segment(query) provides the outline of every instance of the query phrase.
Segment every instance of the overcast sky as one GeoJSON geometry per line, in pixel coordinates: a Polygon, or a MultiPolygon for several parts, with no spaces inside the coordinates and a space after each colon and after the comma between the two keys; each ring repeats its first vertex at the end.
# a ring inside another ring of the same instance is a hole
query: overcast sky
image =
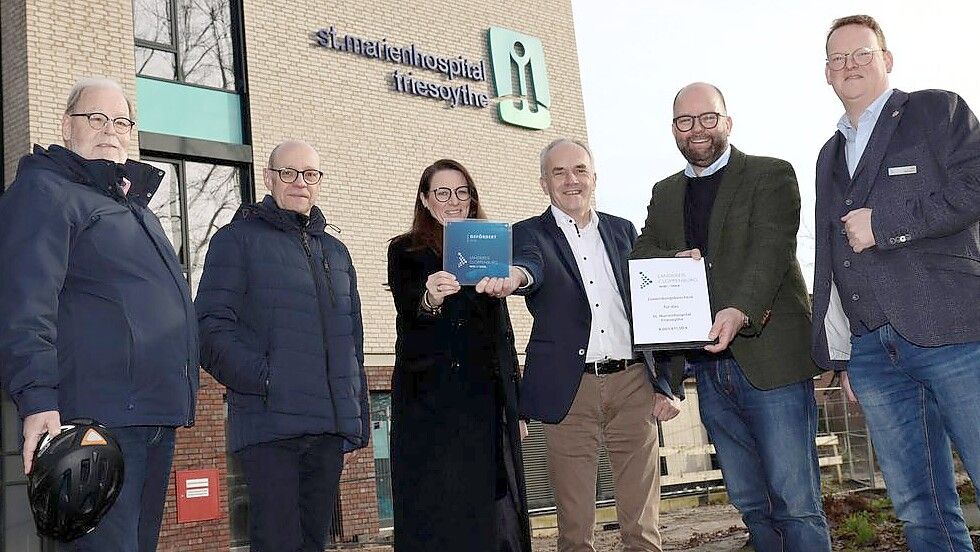
{"type": "Polygon", "coordinates": [[[783,0],[690,0],[678,1],[572,0],[589,139],[596,158],[598,206],[601,210],[630,219],[641,230],[652,185],[686,165],[671,136],[671,101],[679,88],[699,79],[718,85],[724,93],[733,123],[731,143],[746,153],[779,157],[790,161],[797,171],[803,202],[798,254],[809,286],[812,276],[813,179],[816,156],[822,144],[831,136],[844,109],[824,78],[824,39],[833,18],[859,13],[870,14],[880,22],[895,60],[890,84],[905,91],[939,87],[960,93],[976,112],[980,112],[980,3],[973,0],[940,1],[896,0],[807,2],[783,0]]]}

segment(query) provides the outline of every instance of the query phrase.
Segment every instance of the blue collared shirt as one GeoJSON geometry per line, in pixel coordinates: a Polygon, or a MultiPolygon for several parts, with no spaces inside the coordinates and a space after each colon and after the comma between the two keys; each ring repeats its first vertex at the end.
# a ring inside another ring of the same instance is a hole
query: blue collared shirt
{"type": "Polygon", "coordinates": [[[729,161],[731,153],[731,147],[729,144],[722,155],[713,163],[704,169],[702,171],[700,175],[696,175],[694,166],[692,164],[688,163],[684,171],[684,174],[689,177],[704,177],[709,176],[727,165],[729,161]]]}
{"type": "Polygon", "coordinates": [[[843,134],[846,140],[845,149],[846,160],[850,176],[853,177],[857,166],[864,152],[885,104],[895,90],[889,89],[883,93],[863,111],[859,118],[857,128],[854,127],[846,113],[840,119],[837,126],[839,131],[843,134]]]}

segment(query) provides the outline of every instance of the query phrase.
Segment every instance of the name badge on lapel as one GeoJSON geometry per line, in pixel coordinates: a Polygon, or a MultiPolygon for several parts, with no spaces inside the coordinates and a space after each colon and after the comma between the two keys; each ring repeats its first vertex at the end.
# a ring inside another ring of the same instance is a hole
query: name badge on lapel
{"type": "Polygon", "coordinates": [[[888,171],[888,176],[892,176],[913,174],[917,173],[917,165],[908,165],[910,166],[889,167],[887,173],[888,171]]]}

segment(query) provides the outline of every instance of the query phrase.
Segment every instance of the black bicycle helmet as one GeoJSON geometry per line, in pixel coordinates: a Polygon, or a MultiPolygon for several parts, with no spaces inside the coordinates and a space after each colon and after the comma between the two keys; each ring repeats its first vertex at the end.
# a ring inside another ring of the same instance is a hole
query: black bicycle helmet
{"type": "Polygon", "coordinates": [[[28,496],[38,534],[64,542],[72,541],[93,530],[115,501],[123,484],[124,472],[123,455],[117,442],[106,427],[90,419],[73,419],[61,426],[61,433],[53,437],[46,434],[42,436],[34,455],[32,470],[28,476],[28,496]]]}

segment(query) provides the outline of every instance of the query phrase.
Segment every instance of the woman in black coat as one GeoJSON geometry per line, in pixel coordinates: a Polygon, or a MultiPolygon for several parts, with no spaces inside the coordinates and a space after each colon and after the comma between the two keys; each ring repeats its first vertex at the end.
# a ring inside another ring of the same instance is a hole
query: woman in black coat
{"type": "Polygon", "coordinates": [[[484,218],[472,178],[463,166],[452,160],[439,160],[424,171],[418,189],[412,230],[392,240],[388,250],[388,279],[397,309],[396,359],[392,380],[392,412],[391,451],[394,511],[394,543],[396,552],[530,552],[530,536],[520,442],[524,428],[517,418],[518,367],[511,324],[504,299],[494,297],[486,281],[475,287],[461,287],[450,273],[442,271],[442,233],[445,220],[453,218],[484,218]]]}

